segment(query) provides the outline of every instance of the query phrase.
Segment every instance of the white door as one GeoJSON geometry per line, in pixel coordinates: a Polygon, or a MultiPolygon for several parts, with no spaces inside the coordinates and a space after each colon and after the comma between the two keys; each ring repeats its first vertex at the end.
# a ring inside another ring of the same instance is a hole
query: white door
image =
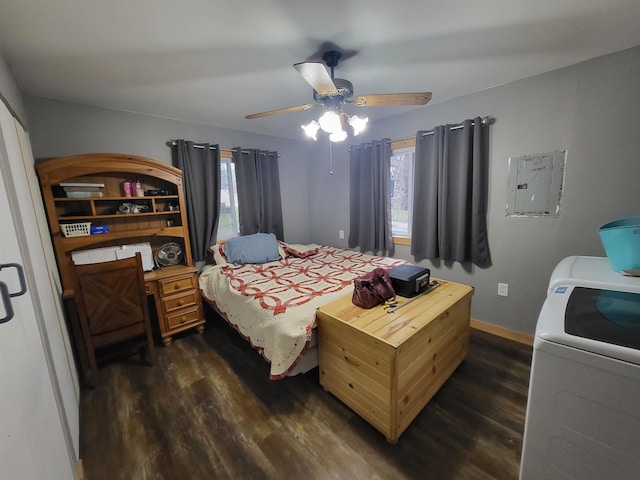
{"type": "Polygon", "coordinates": [[[0,353],[0,478],[8,480],[54,479],[65,480],[74,478],[74,458],[72,442],[61,399],[61,395],[43,322],[39,321],[36,306],[40,306],[34,273],[30,266],[30,259],[25,257],[29,240],[24,231],[10,172],[5,137],[0,135],[0,251],[0,293],[5,292],[0,297],[0,353]],[[20,281],[20,266],[25,266],[23,286],[20,281]]]}
{"type": "Polygon", "coordinates": [[[34,166],[33,156],[27,134],[17,121],[0,116],[0,121],[6,134],[5,124],[9,129],[13,124],[15,133],[15,147],[7,150],[12,176],[12,182],[20,211],[19,215],[26,237],[27,255],[30,261],[29,269],[33,271],[39,304],[35,310],[42,312],[42,320],[48,343],[67,422],[71,435],[75,458],[79,458],[79,413],[80,391],[77,371],[62,304],[62,289],[39,185],[34,166]]]}

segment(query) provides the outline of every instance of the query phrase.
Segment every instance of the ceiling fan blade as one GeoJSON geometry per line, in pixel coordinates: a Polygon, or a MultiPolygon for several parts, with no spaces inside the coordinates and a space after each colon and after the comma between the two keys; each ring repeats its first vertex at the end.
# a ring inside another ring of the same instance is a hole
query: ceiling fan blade
{"type": "Polygon", "coordinates": [[[283,108],[268,111],[246,115],[244,118],[247,119],[254,119],[277,114],[308,110],[314,106],[313,104],[305,104],[301,105],[283,108]]]}
{"type": "Polygon", "coordinates": [[[412,93],[373,94],[356,96],[350,101],[357,106],[386,106],[409,105],[425,105],[430,101],[432,96],[431,92],[416,92],[412,93]]]}
{"type": "Polygon", "coordinates": [[[331,77],[322,63],[316,62],[304,62],[295,64],[294,67],[319,95],[324,96],[338,95],[338,92],[331,77]]]}

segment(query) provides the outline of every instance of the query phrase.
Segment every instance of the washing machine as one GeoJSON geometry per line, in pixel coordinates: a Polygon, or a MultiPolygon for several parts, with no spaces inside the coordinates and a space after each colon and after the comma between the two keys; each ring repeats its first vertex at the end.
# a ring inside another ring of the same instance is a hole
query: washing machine
{"type": "Polygon", "coordinates": [[[640,278],[625,276],[612,270],[608,258],[574,256],[563,259],[553,271],[548,288],[548,294],[540,313],[535,333],[520,473],[520,480],[640,480],[640,278]]]}

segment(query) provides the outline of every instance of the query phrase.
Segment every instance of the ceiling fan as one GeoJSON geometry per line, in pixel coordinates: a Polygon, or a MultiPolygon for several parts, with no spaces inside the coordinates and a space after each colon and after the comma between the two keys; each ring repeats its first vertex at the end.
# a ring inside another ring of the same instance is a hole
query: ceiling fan
{"type": "Polygon", "coordinates": [[[314,120],[308,125],[303,127],[309,136],[315,139],[315,135],[319,127],[333,135],[332,141],[341,141],[347,136],[342,127],[345,121],[351,125],[356,135],[363,128],[367,119],[359,119],[357,115],[349,116],[340,108],[344,104],[351,104],[357,107],[424,105],[430,101],[432,94],[428,92],[354,95],[353,84],[345,79],[335,78],[334,69],[342,57],[342,52],[331,50],[324,53],[322,58],[331,71],[330,75],[322,62],[303,62],[292,65],[313,88],[313,97],[315,104],[311,103],[246,115],[244,119],[255,119],[277,114],[308,110],[317,105],[325,106],[328,114],[333,118],[322,121],[326,114],[319,119],[319,123],[314,120]]]}

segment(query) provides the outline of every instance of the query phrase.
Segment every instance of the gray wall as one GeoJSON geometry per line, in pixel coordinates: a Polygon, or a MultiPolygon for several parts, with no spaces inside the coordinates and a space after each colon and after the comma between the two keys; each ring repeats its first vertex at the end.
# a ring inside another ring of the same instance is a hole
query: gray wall
{"type": "MultiPolygon", "coordinates": [[[[435,276],[475,286],[472,313],[474,318],[520,332],[533,332],[551,270],[560,259],[569,255],[604,255],[597,233],[600,225],[614,218],[639,213],[640,195],[636,180],[640,171],[640,136],[636,133],[640,120],[640,47],[629,50],[443,103],[434,103],[410,113],[372,125],[370,137],[399,139],[413,136],[417,130],[478,116],[492,116],[495,120],[490,136],[490,195],[488,221],[493,267],[466,271],[460,265],[436,266],[425,260],[435,276]],[[560,218],[509,218],[505,216],[508,160],[510,156],[546,152],[567,149],[567,163],[560,218]],[[497,297],[497,282],[509,283],[509,297],[497,297]]],[[[165,119],[89,107],[25,96],[25,101],[35,158],[101,151],[120,152],[148,156],[170,164],[170,150],[164,142],[177,138],[218,143],[224,148],[239,146],[279,150],[281,156],[281,177],[286,240],[293,242],[311,242],[346,247],[349,233],[348,159],[347,144],[330,147],[322,140],[311,143],[268,137],[165,119]],[[345,239],[339,239],[338,230],[345,230],[345,239]]],[[[396,256],[412,260],[408,246],[396,248],[396,256]]]]}
{"type": "Polygon", "coordinates": [[[22,97],[16,85],[12,74],[0,51],[0,97],[12,114],[26,127],[26,115],[23,103],[22,97]]]}
{"type": "MultiPolygon", "coordinates": [[[[437,267],[427,261],[422,262],[435,276],[475,286],[472,313],[474,318],[521,332],[533,332],[551,272],[559,260],[570,255],[605,255],[597,233],[600,225],[620,216],[640,213],[640,133],[640,46],[590,61],[439,104],[432,104],[407,114],[374,124],[370,132],[371,138],[389,137],[395,139],[413,137],[416,131],[477,116],[490,116],[496,119],[490,134],[490,192],[488,224],[493,266],[487,269],[474,268],[468,273],[458,264],[437,267]],[[568,150],[560,218],[511,218],[505,216],[508,157],[518,155],[568,150]],[[497,297],[497,282],[509,283],[509,297],[497,297]]],[[[314,241],[338,244],[337,231],[344,228],[348,238],[348,170],[345,146],[335,157],[340,157],[335,175],[329,176],[323,162],[309,165],[316,185],[311,185],[311,237],[314,241]]],[[[408,247],[396,247],[396,256],[413,261],[408,247]]]]}
{"type": "Polygon", "coordinates": [[[243,147],[276,150],[280,153],[279,166],[282,196],[285,240],[294,243],[306,243],[310,242],[307,182],[307,159],[305,142],[252,134],[156,117],[86,106],[25,95],[24,99],[29,121],[30,137],[35,159],[39,159],[85,153],[122,153],[145,156],[171,165],[171,150],[165,142],[180,138],[197,142],[217,143],[223,148],[243,147]]]}
{"type": "Polygon", "coordinates": [[[336,144],[330,146],[325,134],[312,144],[311,156],[314,160],[309,163],[309,176],[311,180],[309,185],[311,229],[311,237],[315,243],[335,246],[346,249],[349,232],[349,161],[348,152],[344,145],[336,144]],[[339,238],[339,230],[344,230],[344,239],[339,238]]]}

